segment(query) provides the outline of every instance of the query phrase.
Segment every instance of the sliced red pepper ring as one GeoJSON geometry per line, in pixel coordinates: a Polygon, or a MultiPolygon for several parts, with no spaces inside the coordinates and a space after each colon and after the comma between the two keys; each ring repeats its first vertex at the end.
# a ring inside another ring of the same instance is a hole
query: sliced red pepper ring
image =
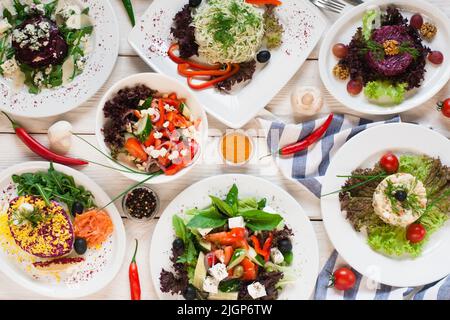
{"type": "Polygon", "coordinates": [[[282,4],[282,2],[278,0],[246,0],[247,3],[257,5],[273,5],[278,6],[282,4]]]}
{"type": "Polygon", "coordinates": [[[187,80],[189,87],[196,90],[200,90],[208,88],[214,85],[227,79],[232,76],[238,72],[240,68],[239,64],[233,64],[233,69],[228,74],[199,83],[194,83],[193,80],[196,77],[188,77],[187,80]]]}
{"type": "Polygon", "coordinates": [[[189,77],[192,76],[192,77],[199,76],[219,76],[228,74],[231,70],[232,68],[230,63],[227,63],[225,69],[207,70],[197,70],[193,69],[190,65],[186,63],[183,63],[178,65],[178,71],[181,75],[189,77]]]}
{"type": "Polygon", "coordinates": [[[173,61],[178,64],[187,64],[194,68],[204,70],[216,70],[221,68],[221,64],[209,65],[198,63],[184,59],[176,55],[174,52],[175,51],[179,49],[179,44],[175,43],[170,46],[170,47],[168,51],[168,55],[171,59],[173,61]]]}

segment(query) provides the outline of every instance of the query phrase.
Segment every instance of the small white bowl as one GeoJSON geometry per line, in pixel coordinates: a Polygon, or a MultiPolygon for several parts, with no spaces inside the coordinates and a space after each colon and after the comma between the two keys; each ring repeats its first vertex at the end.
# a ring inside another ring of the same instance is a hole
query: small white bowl
{"type": "MultiPolygon", "coordinates": [[[[198,142],[200,147],[192,163],[187,167],[172,176],[162,175],[157,176],[149,180],[146,184],[159,184],[173,181],[184,175],[192,169],[199,161],[207,140],[208,130],[208,121],[203,107],[187,87],[176,80],[164,75],[155,73],[141,73],[130,76],[119,81],[108,90],[102,98],[97,108],[96,123],[96,133],[97,141],[101,151],[109,155],[110,151],[104,141],[103,129],[105,122],[103,110],[105,103],[116,95],[119,90],[128,87],[132,87],[143,84],[152,89],[162,93],[176,92],[178,96],[185,98],[188,106],[194,118],[201,118],[201,122],[198,129],[200,133],[198,142]]],[[[141,174],[121,172],[125,176],[136,181],[141,181],[145,179],[145,176],[141,174]]],[[[108,159],[111,165],[116,168],[121,169],[119,165],[113,161],[108,159]]]]}

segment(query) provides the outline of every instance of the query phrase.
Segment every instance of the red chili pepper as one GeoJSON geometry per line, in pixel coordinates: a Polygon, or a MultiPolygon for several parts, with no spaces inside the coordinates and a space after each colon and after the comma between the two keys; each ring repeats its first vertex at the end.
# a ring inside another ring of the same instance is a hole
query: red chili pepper
{"type": "Polygon", "coordinates": [[[141,290],[139,276],[138,269],[136,261],[136,255],[138,247],[138,241],[139,240],[135,239],[136,243],[135,251],[130,265],[129,268],[129,278],[130,284],[131,300],[141,300],[141,290]]]}
{"type": "MultiPolygon", "coordinates": [[[[304,139],[295,143],[286,146],[279,149],[277,153],[282,156],[291,155],[306,149],[313,144],[319,140],[325,133],[331,124],[334,116],[332,112],[321,126],[308,136],[304,139]]],[[[273,155],[269,154],[261,158],[261,159],[267,156],[273,155]]]]}
{"type": "Polygon", "coordinates": [[[10,121],[14,130],[16,134],[23,143],[32,151],[36,154],[49,161],[65,165],[71,165],[75,166],[82,165],[87,165],[88,163],[87,161],[80,159],[72,158],[64,156],[59,155],[50,150],[44,146],[32,137],[31,137],[27,131],[14,121],[4,112],[2,112],[10,121]]]}

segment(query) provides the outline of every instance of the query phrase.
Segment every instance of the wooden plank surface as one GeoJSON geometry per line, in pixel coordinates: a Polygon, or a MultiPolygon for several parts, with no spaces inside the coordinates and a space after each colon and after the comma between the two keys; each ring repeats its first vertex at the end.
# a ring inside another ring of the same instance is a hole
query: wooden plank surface
{"type": "MultiPolygon", "coordinates": [[[[127,36],[131,28],[125,11],[120,0],[111,0],[119,22],[120,36],[120,52],[115,69],[107,82],[98,93],[78,108],[64,115],[39,120],[19,119],[41,142],[47,143],[46,130],[52,123],[63,119],[71,122],[76,133],[83,134],[86,139],[95,143],[96,139],[94,133],[97,104],[104,93],[112,84],[130,74],[142,72],[151,72],[150,68],[140,59],[128,44],[127,36]]],[[[209,116],[210,130],[208,148],[208,158],[203,160],[203,164],[198,166],[178,181],[158,188],[158,193],[161,199],[161,212],[172,199],[189,185],[206,177],[223,173],[242,173],[258,175],[280,185],[299,200],[304,191],[295,184],[284,178],[269,158],[260,164],[255,159],[248,166],[241,168],[228,167],[221,163],[217,153],[217,140],[227,127],[209,116]]],[[[139,223],[123,219],[126,229],[128,241],[127,255],[120,272],[109,286],[88,299],[129,299],[127,270],[132,251],[132,241],[135,237],[140,240],[141,245],[138,257],[143,295],[143,299],[155,299],[156,295],[150,278],[149,265],[149,244],[158,218],[146,223],[139,223]]],[[[338,103],[324,88],[319,77],[317,56],[319,56],[317,47],[291,80],[269,104],[266,111],[262,111],[260,117],[275,116],[287,122],[298,122],[308,119],[294,114],[290,105],[290,94],[296,86],[309,85],[320,87],[324,93],[324,106],[321,112],[325,114],[330,111],[348,113],[358,115],[338,103]]],[[[0,145],[9,147],[0,154],[0,170],[20,162],[40,159],[25,147],[15,136],[8,122],[2,117],[0,121],[0,145]]],[[[450,95],[450,84],[447,84],[437,96],[422,106],[401,116],[406,121],[413,121],[432,127],[450,138],[450,120],[442,118],[434,108],[435,102],[450,95]]],[[[91,165],[81,170],[101,186],[112,198],[133,182],[115,172],[96,166],[91,165]]],[[[307,211],[316,213],[311,217],[319,245],[321,266],[333,250],[320,219],[320,210],[318,203],[312,204],[301,203],[307,211]]],[[[44,298],[19,286],[0,273],[0,299],[41,299],[44,298]]],[[[104,162],[103,158],[84,143],[75,139],[71,153],[77,156],[104,162]]],[[[243,128],[252,131],[258,155],[265,154],[265,134],[259,128],[256,121],[252,121],[243,128]]],[[[152,0],[133,0],[136,16],[142,15],[152,0]]],[[[448,0],[432,0],[431,2],[438,5],[450,18],[450,6],[448,0]]],[[[326,14],[330,21],[336,19],[337,15],[326,14]]],[[[116,203],[119,209],[121,203],[116,203]]]]}

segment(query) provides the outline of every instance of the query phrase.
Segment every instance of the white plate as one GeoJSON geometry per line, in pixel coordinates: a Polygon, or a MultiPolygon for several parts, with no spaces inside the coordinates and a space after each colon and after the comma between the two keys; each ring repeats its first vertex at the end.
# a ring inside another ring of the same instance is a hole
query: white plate
{"type": "MultiPolygon", "coordinates": [[[[118,272],[122,264],[125,252],[126,242],[125,230],[120,215],[115,206],[111,204],[106,209],[114,225],[114,231],[108,240],[104,242],[101,249],[95,250],[89,249],[84,256],[86,260],[83,264],[76,268],[73,275],[62,276],[59,281],[53,276],[34,278],[30,272],[28,259],[22,262],[16,260],[16,254],[9,254],[0,246],[0,270],[12,280],[27,289],[42,295],[50,297],[64,299],[84,297],[95,293],[103,288],[112,281],[118,272]],[[76,283],[72,280],[72,276],[84,279],[76,283]]],[[[15,191],[7,188],[13,184],[11,178],[12,174],[20,174],[29,172],[46,171],[49,167],[49,162],[27,162],[10,167],[0,174],[0,189],[2,193],[0,209],[5,203],[5,195],[15,191]]],[[[94,182],[81,172],[65,166],[54,164],[55,169],[59,171],[74,177],[76,183],[83,186],[93,193],[97,205],[102,206],[110,202],[109,196],[94,182]]]]}
{"type": "MultiPolygon", "coordinates": [[[[198,142],[200,147],[192,163],[187,167],[175,174],[170,176],[164,175],[157,176],[149,180],[146,184],[154,184],[165,183],[173,181],[184,175],[192,169],[199,161],[205,149],[208,136],[208,121],[203,107],[192,93],[186,86],[167,76],[154,73],[140,73],[128,77],[121,80],[111,87],[105,94],[99,103],[97,108],[96,123],[96,135],[98,144],[103,153],[110,154],[110,149],[105,145],[104,139],[103,128],[105,121],[103,110],[105,103],[116,95],[119,90],[124,88],[143,84],[152,89],[162,93],[168,93],[175,92],[178,96],[186,99],[186,103],[189,108],[194,119],[202,118],[199,127],[199,133],[198,142]]],[[[136,181],[142,181],[146,176],[134,173],[127,173],[120,171],[124,176],[136,181]]],[[[124,169],[114,161],[109,160],[111,165],[119,169],[124,169]]]]}
{"type": "Polygon", "coordinates": [[[427,2],[420,0],[410,1],[412,0],[372,0],[351,9],[341,16],[330,29],[323,41],[320,49],[319,60],[321,63],[319,65],[321,78],[327,89],[340,103],[356,111],[367,114],[377,114],[377,115],[398,113],[406,111],[416,107],[429,100],[443,88],[450,78],[450,56],[448,56],[450,51],[450,25],[448,22],[448,17],[438,8],[427,2]],[[335,78],[332,73],[332,70],[339,60],[332,53],[332,46],[337,43],[343,43],[348,44],[356,31],[362,24],[362,17],[368,6],[375,5],[384,7],[393,3],[400,9],[401,13],[409,19],[411,15],[418,12],[437,26],[438,30],[436,37],[431,43],[424,41],[424,45],[428,46],[433,50],[440,50],[445,56],[443,65],[438,66],[434,65],[427,60],[425,78],[420,88],[414,90],[410,92],[401,104],[394,106],[384,107],[371,103],[362,92],[357,96],[353,96],[349,95],[346,89],[347,81],[342,81],[335,78]]]}
{"type": "MultiPolygon", "coordinates": [[[[406,287],[424,285],[440,279],[450,273],[450,222],[446,223],[442,228],[431,236],[421,256],[416,258],[395,258],[386,256],[371,249],[367,243],[367,237],[361,233],[356,232],[341,212],[338,194],[335,194],[321,198],[322,215],[326,229],[331,241],[338,251],[347,262],[359,272],[378,282],[393,286],[406,287]]],[[[340,175],[347,175],[357,168],[368,168],[374,165],[385,152],[391,151],[397,154],[407,153],[422,154],[440,158],[444,164],[450,165],[450,140],[427,128],[412,124],[387,124],[371,128],[355,136],[340,149],[333,158],[325,176],[322,189],[324,194],[340,189],[346,180],[335,176],[340,175]]]]}
{"type": "Polygon", "coordinates": [[[67,112],[77,107],[86,101],[96,93],[107,80],[115,64],[118,55],[119,43],[119,36],[118,23],[113,9],[109,1],[99,0],[85,0],[79,2],[82,6],[90,8],[89,14],[94,23],[93,44],[93,49],[85,65],[85,70],[70,83],[64,86],[52,89],[45,89],[38,94],[30,94],[26,86],[19,90],[12,88],[11,80],[6,79],[0,75],[0,109],[16,116],[31,118],[38,118],[54,116],[67,112]]]}
{"type": "Polygon", "coordinates": [[[180,295],[174,296],[161,292],[159,278],[162,269],[172,270],[170,259],[172,243],[175,237],[172,222],[173,215],[181,213],[188,209],[195,207],[201,208],[210,205],[209,195],[214,195],[224,198],[234,182],[239,190],[239,198],[251,197],[262,198],[267,197],[267,205],[282,215],[286,223],[294,231],[293,242],[293,252],[294,256],[292,269],[296,272],[297,277],[295,282],[286,286],[280,293],[279,299],[309,299],[314,288],[318,272],[318,247],[316,237],[311,223],[302,208],[295,199],[279,187],[266,180],[248,175],[230,174],[207,178],[187,188],[174,199],[165,210],[158,222],[153,234],[150,252],[151,277],[159,299],[183,299],[180,295]]]}
{"type": "MultiPolygon", "coordinates": [[[[205,106],[207,112],[228,126],[234,128],[240,128],[253,118],[286,84],[304,62],[319,40],[325,28],[327,22],[318,9],[306,0],[284,0],[282,6],[276,9],[285,30],[282,45],[279,49],[271,51],[272,57],[270,61],[264,68],[256,71],[252,80],[244,87],[230,94],[223,94],[213,88],[194,92],[205,106]]],[[[176,64],[168,58],[167,51],[173,40],[170,33],[173,17],[189,1],[185,0],[172,1],[162,0],[154,0],[146,12],[129,35],[130,44],[142,58],[156,71],[186,82],[186,79],[178,74],[176,64]]]]}

